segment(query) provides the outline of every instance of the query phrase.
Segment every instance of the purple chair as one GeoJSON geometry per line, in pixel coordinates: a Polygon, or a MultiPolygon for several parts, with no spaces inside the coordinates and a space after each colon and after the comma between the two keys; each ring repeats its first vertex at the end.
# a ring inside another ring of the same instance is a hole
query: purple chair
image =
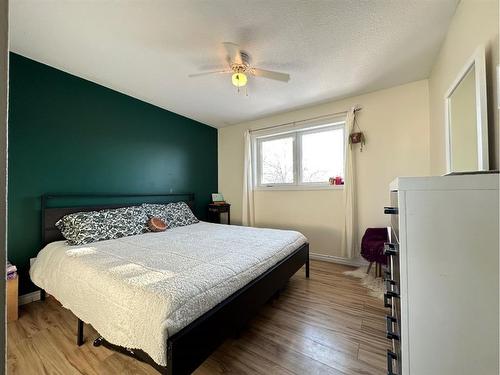
{"type": "Polygon", "coordinates": [[[380,276],[382,272],[382,265],[387,265],[387,258],[384,254],[384,243],[388,241],[388,235],[387,228],[368,228],[363,236],[361,243],[361,254],[363,258],[370,262],[367,273],[369,273],[374,261],[376,264],[376,277],[378,273],[380,276]]]}

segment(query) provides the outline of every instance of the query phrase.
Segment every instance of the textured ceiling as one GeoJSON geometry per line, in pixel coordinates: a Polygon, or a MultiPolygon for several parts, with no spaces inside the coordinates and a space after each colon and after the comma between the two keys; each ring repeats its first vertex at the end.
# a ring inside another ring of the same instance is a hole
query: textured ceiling
{"type": "Polygon", "coordinates": [[[377,0],[367,1],[329,0],[298,1],[292,0],[254,1],[232,0],[204,1],[196,0],[160,1],[107,1],[18,0],[10,2],[11,50],[25,56],[210,125],[221,127],[308,105],[385,88],[428,77],[430,70],[457,4],[457,0],[377,0]],[[188,74],[214,68],[224,62],[223,40],[235,42],[252,55],[254,66],[291,73],[290,83],[270,81],[262,78],[251,78],[248,87],[248,96],[238,94],[227,76],[219,75],[187,78],[188,74]]]}

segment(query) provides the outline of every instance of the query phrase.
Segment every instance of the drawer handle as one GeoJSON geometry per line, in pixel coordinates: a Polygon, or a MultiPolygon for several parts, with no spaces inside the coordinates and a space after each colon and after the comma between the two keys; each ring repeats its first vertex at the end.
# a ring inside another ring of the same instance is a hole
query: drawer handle
{"type": "Polygon", "coordinates": [[[384,243],[384,255],[393,256],[399,255],[399,247],[397,244],[391,243],[384,243]]]}
{"type": "Polygon", "coordinates": [[[384,214],[393,214],[397,215],[399,212],[398,207],[384,207],[384,214]]]}
{"type": "Polygon", "coordinates": [[[393,372],[393,360],[397,360],[398,358],[397,354],[391,351],[392,350],[387,350],[387,368],[388,370],[387,375],[397,375],[397,374],[393,372]]]}
{"type": "Polygon", "coordinates": [[[393,328],[393,323],[397,323],[397,321],[395,317],[391,316],[387,315],[389,316],[386,316],[387,338],[390,339],[399,341],[400,337],[398,334],[394,333],[393,328]]]}
{"type": "Polygon", "coordinates": [[[389,279],[385,279],[386,294],[391,297],[394,297],[399,298],[400,296],[399,292],[395,291],[393,287],[393,286],[397,286],[397,282],[393,280],[389,279]]]}

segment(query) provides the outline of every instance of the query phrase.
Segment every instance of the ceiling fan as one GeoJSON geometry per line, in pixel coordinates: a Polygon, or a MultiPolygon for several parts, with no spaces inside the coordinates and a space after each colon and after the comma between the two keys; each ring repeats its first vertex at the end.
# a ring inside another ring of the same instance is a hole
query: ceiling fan
{"type": "Polygon", "coordinates": [[[245,51],[241,51],[239,45],[231,42],[224,42],[223,44],[227,53],[227,68],[219,70],[188,75],[189,78],[213,74],[232,74],[231,77],[232,84],[238,88],[243,87],[248,83],[248,75],[270,79],[285,82],[287,82],[291,79],[289,74],[257,68],[250,65],[251,59],[249,54],[245,51]]]}

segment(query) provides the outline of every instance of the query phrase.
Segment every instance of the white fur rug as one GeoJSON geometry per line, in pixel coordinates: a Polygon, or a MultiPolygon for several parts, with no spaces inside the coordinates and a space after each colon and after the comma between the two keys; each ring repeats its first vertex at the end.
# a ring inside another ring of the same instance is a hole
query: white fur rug
{"type": "Polygon", "coordinates": [[[375,271],[373,266],[369,274],[366,273],[367,269],[367,266],[363,266],[351,271],[347,271],[343,272],[343,274],[357,278],[361,279],[361,284],[371,290],[369,294],[382,300],[383,300],[383,295],[385,291],[384,288],[383,277],[374,277],[375,271]]]}

